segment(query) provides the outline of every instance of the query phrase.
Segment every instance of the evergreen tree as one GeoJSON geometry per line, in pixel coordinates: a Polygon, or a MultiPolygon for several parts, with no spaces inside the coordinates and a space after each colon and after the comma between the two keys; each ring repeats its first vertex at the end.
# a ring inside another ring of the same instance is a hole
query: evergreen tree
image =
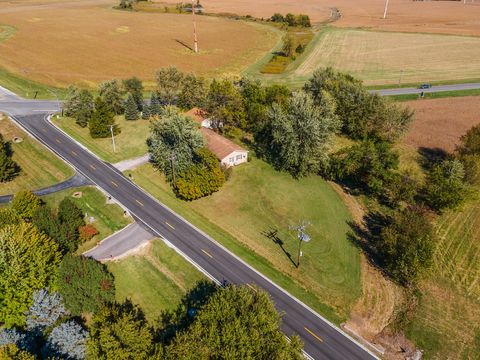
{"type": "Polygon", "coordinates": [[[41,199],[30,191],[21,191],[16,193],[12,201],[12,208],[17,214],[17,215],[23,219],[30,220],[33,216],[35,212],[42,204],[41,199]]]}
{"type": "Polygon", "coordinates": [[[65,305],[70,312],[75,315],[79,315],[85,312],[95,312],[104,304],[115,300],[115,294],[114,279],[112,275],[105,266],[93,259],[67,254],[62,260],[59,269],[59,274],[57,282],[58,291],[64,300],[65,305]]]}
{"type": "Polygon", "coordinates": [[[137,105],[134,98],[132,94],[129,94],[125,103],[125,119],[128,120],[137,120],[138,118],[138,112],[137,105]]]}
{"type": "Polygon", "coordinates": [[[89,123],[89,127],[90,135],[94,138],[103,138],[111,136],[111,131],[109,127],[113,125],[114,134],[118,134],[120,131],[114,120],[114,114],[112,113],[110,108],[102,98],[98,97],[95,101],[95,109],[92,115],[91,119],[89,123]]]}
{"type": "MultiPolygon", "coordinates": [[[[120,84],[117,80],[110,80],[112,81],[107,81],[100,84],[100,96],[110,109],[113,114],[117,115],[121,115],[124,111],[124,101],[122,95],[122,90],[120,84]]],[[[95,103],[95,108],[97,105],[95,103]]]]}
{"type": "Polygon", "coordinates": [[[21,221],[22,220],[20,217],[13,209],[9,208],[3,208],[5,209],[0,209],[0,229],[5,226],[8,225],[18,225],[21,221]]]}
{"type": "Polygon", "coordinates": [[[32,302],[32,296],[34,291],[51,286],[56,277],[60,256],[56,243],[46,235],[41,233],[31,224],[22,223],[18,225],[9,225],[0,229],[0,322],[8,327],[25,324],[25,313],[32,302]]]}
{"type": "Polygon", "coordinates": [[[41,335],[45,329],[49,328],[57,322],[62,317],[68,314],[63,304],[63,301],[61,297],[58,293],[49,294],[47,289],[41,289],[33,293],[33,302],[26,314],[26,329],[36,334],[41,335]]]}
{"type": "Polygon", "coordinates": [[[20,172],[20,168],[16,162],[11,158],[12,152],[11,152],[9,143],[5,142],[1,133],[0,136],[0,183],[10,181],[14,179],[20,172]]]}
{"type": "Polygon", "coordinates": [[[132,77],[123,81],[123,86],[126,92],[132,95],[134,99],[137,106],[137,110],[140,112],[142,111],[144,106],[143,97],[143,92],[144,88],[141,80],[136,77],[132,77]]]}
{"type": "Polygon", "coordinates": [[[174,67],[169,67],[158,70],[156,73],[157,93],[160,101],[160,104],[164,106],[169,105],[177,105],[179,95],[182,88],[182,84],[184,75],[174,67]]]}
{"type": "Polygon", "coordinates": [[[162,106],[160,102],[159,96],[158,95],[156,91],[152,92],[150,102],[150,112],[151,116],[159,116],[162,111],[162,106]]]}
{"type": "Polygon", "coordinates": [[[94,359],[104,359],[108,360],[121,359],[136,359],[141,360],[150,358],[154,350],[152,330],[149,326],[143,314],[140,309],[134,306],[129,301],[122,304],[112,304],[104,307],[95,313],[90,328],[90,336],[87,347],[87,357],[94,359]]]}
{"type": "Polygon", "coordinates": [[[45,358],[58,358],[70,360],[81,360],[86,358],[86,345],[88,337],[88,332],[85,330],[78,324],[74,321],[69,321],[59,325],[52,330],[47,339],[43,351],[42,351],[45,358]]]}
{"type": "Polygon", "coordinates": [[[145,120],[149,120],[151,116],[150,106],[146,105],[144,105],[142,113],[142,119],[145,120]]]}

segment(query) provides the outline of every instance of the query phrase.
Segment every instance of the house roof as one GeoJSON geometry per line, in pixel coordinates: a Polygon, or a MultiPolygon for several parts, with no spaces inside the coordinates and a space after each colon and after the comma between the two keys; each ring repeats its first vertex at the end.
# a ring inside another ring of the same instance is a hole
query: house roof
{"type": "Polygon", "coordinates": [[[207,148],[211,151],[221,160],[222,160],[235,151],[248,151],[226,138],[207,128],[202,127],[200,130],[202,133],[207,143],[207,148]]]}
{"type": "Polygon", "coordinates": [[[196,107],[185,113],[185,115],[191,118],[196,122],[200,124],[207,118],[207,114],[206,111],[196,107]]]}

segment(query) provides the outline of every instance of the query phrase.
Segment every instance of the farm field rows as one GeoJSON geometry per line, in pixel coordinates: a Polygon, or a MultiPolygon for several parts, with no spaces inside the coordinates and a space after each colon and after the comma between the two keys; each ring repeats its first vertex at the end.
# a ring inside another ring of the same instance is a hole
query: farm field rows
{"type": "Polygon", "coordinates": [[[407,83],[416,83],[447,80],[455,80],[460,82],[478,78],[480,73],[480,62],[470,60],[480,58],[480,38],[474,37],[447,35],[398,33],[351,29],[343,29],[328,27],[318,33],[303,55],[284,74],[257,76],[261,79],[295,85],[301,84],[307,80],[317,68],[330,66],[340,71],[347,72],[360,79],[367,85],[375,85],[407,83]]]}
{"type": "Polygon", "coordinates": [[[65,180],[74,175],[74,171],[60,159],[50,152],[39,143],[20,129],[8,118],[0,114],[0,132],[6,141],[10,141],[13,152],[13,160],[19,164],[22,170],[19,176],[12,181],[0,184],[0,195],[4,195],[13,194],[21,190],[32,189],[39,189],[65,180]],[[23,141],[19,143],[13,143],[12,139],[19,136],[23,141]]]}
{"type": "Polygon", "coordinates": [[[0,3],[1,24],[17,29],[14,35],[0,42],[0,66],[12,73],[52,86],[64,87],[74,83],[85,86],[90,86],[107,79],[137,76],[152,83],[155,71],[162,67],[173,65],[184,71],[192,71],[204,75],[237,73],[273,47],[278,40],[278,31],[268,26],[214,17],[198,17],[197,22],[200,44],[200,54],[195,54],[189,47],[192,42],[191,16],[174,14],[154,14],[114,10],[115,0],[109,3],[101,2],[99,6],[87,1],[83,6],[77,3],[52,3],[45,6],[18,6],[18,11],[13,11],[10,5],[0,3]]]}

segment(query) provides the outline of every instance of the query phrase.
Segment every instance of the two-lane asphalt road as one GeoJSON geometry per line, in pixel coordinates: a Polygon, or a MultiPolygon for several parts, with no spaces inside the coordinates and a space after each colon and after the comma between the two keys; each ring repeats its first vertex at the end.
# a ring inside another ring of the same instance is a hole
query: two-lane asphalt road
{"type": "Polygon", "coordinates": [[[226,279],[229,283],[255,285],[267,291],[271,296],[278,310],[284,314],[283,318],[282,329],[287,335],[298,334],[304,342],[304,350],[313,359],[375,359],[374,355],[368,351],[361,345],[270,281],[212,239],[143,191],[112,166],[101,161],[69,138],[46,120],[48,110],[56,110],[55,102],[16,101],[0,102],[0,111],[6,111],[27,131],[70,164],[78,171],[113,197],[154,232],[175,247],[177,251],[211,278],[219,283],[226,279]]]}
{"type": "Polygon", "coordinates": [[[458,84],[444,85],[433,86],[427,89],[413,88],[397,88],[391,89],[371,90],[372,93],[377,93],[382,96],[408,95],[413,94],[429,93],[442,92],[452,91],[473,90],[480,89],[480,83],[466,83],[462,84],[458,84]]]}

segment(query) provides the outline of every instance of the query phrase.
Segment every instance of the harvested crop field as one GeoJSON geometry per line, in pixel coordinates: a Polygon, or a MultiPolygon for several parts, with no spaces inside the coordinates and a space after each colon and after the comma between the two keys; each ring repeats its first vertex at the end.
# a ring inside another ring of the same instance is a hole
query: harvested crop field
{"type": "MultiPolygon", "coordinates": [[[[341,11],[342,18],[334,24],[340,27],[357,27],[396,31],[440,33],[471,35],[480,35],[480,3],[469,0],[467,4],[463,4],[463,1],[423,1],[401,0],[390,1],[388,17],[384,20],[383,15],[385,0],[265,0],[261,1],[249,0],[202,0],[201,2],[207,12],[220,13],[233,13],[241,15],[250,15],[258,17],[269,18],[273,13],[278,12],[284,14],[290,12],[295,14],[302,13],[308,14],[314,23],[327,20],[330,16],[330,8],[335,7],[341,11]]],[[[158,2],[176,3],[176,0],[154,0],[158,2]]]]}
{"type": "Polygon", "coordinates": [[[439,148],[449,152],[453,151],[461,136],[467,132],[471,127],[480,123],[480,96],[473,96],[469,97],[465,97],[438,99],[420,100],[411,101],[403,103],[416,111],[415,120],[412,125],[404,140],[406,144],[411,145],[417,148],[421,147],[434,149],[439,148]]]}
{"type": "Polygon", "coordinates": [[[95,6],[89,1],[84,3],[72,2],[47,3],[41,6],[29,2],[15,6],[0,2],[1,23],[13,27],[17,30],[14,36],[0,43],[0,65],[9,71],[40,82],[63,87],[73,82],[88,85],[107,79],[137,75],[144,79],[152,79],[155,70],[172,64],[185,71],[192,71],[207,75],[236,73],[271,49],[278,41],[278,33],[267,26],[213,17],[198,17],[197,24],[201,54],[196,55],[189,47],[193,41],[191,16],[174,14],[154,14],[113,10],[114,1],[95,6]]]}
{"type": "Polygon", "coordinates": [[[404,83],[450,80],[460,80],[478,78],[480,74],[480,61],[471,61],[475,59],[480,59],[480,38],[462,36],[398,33],[348,29],[328,28],[318,35],[309,54],[293,73],[296,78],[307,78],[317,67],[331,66],[341,71],[348,72],[364,81],[368,85],[381,84],[398,84],[401,76],[404,83]]]}

